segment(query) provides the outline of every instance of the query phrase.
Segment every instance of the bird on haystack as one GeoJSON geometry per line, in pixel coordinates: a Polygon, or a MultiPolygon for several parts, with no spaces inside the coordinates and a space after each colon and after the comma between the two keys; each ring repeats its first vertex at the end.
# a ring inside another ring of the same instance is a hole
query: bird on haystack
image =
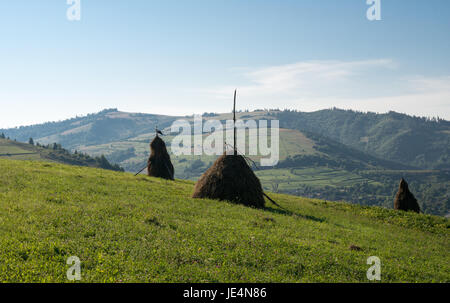
{"type": "Polygon", "coordinates": [[[158,129],[156,125],[155,130],[156,136],[160,135],[164,136],[164,135],[161,130],[158,129]]]}

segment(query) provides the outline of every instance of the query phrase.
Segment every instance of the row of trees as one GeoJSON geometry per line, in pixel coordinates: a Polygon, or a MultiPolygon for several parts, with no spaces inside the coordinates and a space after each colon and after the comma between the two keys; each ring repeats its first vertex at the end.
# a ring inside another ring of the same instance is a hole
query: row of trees
{"type": "Polygon", "coordinates": [[[40,145],[37,142],[37,146],[47,149],[51,149],[51,157],[59,160],[65,163],[76,165],[97,167],[110,170],[119,171],[124,171],[124,169],[117,164],[112,164],[108,161],[104,155],[96,157],[92,157],[87,154],[76,151],[73,154],[69,151],[65,149],[59,144],[55,143],[46,145],[40,145]]]}

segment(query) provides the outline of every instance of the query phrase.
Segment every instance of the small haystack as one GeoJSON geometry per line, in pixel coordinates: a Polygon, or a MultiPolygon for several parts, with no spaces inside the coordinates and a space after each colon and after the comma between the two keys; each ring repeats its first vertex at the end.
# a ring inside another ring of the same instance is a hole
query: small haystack
{"type": "Polygon", "coordinates": [[[394,204],[394,209],[399,210],[409,211],[411,210],[415,212],[420,213],[420,207],[416,199],[412,193],[409,190],[407,182],[402,178],[399,185],[399,189],[395,197],[394,204]]]}
{"type": "Polygon", "coordinates": [[[263,190],[259,180],[247,163],[243,156],[239,155],[228,155],[224,154],[216,160],[214,164],[203,174],[197,182],[194,189],[193,198],[204,198],[222,200],[226,200],[248,206],[259,208],[263,208],[265,204],[263,190]]]}
{"type": "Polygon", "coordinates": [[[157,177],[172,180],[174,180],[174,168],[171,162],[170,156],[167,151],[165,143],[157,134],[156,136],[150,144],[151,154],[148,161],[148,176],[157,177]]]}

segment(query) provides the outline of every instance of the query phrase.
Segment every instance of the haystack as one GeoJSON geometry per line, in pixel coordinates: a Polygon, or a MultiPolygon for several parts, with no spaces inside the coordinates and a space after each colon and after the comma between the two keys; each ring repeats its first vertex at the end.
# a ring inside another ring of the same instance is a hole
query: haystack
{"type": "Polygon", "coordinates": [[[150,144],[151,153],[148,162],[148,175],[150,176],[162,178],[172,180],[174,179],[174,168],[171,162],[170,155],[168,154],[166,146],[164,141],[157,135],[150,144]]]}
{"type": "Polygon", "coordinates": [[[228,155],[224,154],[216,160],[214,164],[203,174],[197,182],[194,189],[193,198],[205,198],[221,200],[226,200],[248,206],[259,208],[263,208],[265,203],[261,184],[259,180],[247,163],[242,155],[228,155]]]}
{"type": "Polygon", "coordinates": [[[399,185],[399,189],[395,197],[394,204],[394,209],[399,210],[409,211],[411,210],[415,212],[420,213],[420,207],[416,199],[412,193],[409,190],[407,182],[402,178],[399,185]]]}

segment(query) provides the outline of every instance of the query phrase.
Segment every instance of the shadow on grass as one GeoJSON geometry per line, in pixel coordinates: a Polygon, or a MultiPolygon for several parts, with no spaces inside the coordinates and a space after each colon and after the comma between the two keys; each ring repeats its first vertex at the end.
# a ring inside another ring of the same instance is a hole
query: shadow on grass
{"type": "Polygon", "coordinates": [[[324,218],[319,218],[314,216],[298,214],[286,209],[277,209],[269,207],[265,207],[263,210],[278,214],[292,216],[296,218],[299,218],[313,221],[318,222],[324,222],[327,220],[324,218]]]}

